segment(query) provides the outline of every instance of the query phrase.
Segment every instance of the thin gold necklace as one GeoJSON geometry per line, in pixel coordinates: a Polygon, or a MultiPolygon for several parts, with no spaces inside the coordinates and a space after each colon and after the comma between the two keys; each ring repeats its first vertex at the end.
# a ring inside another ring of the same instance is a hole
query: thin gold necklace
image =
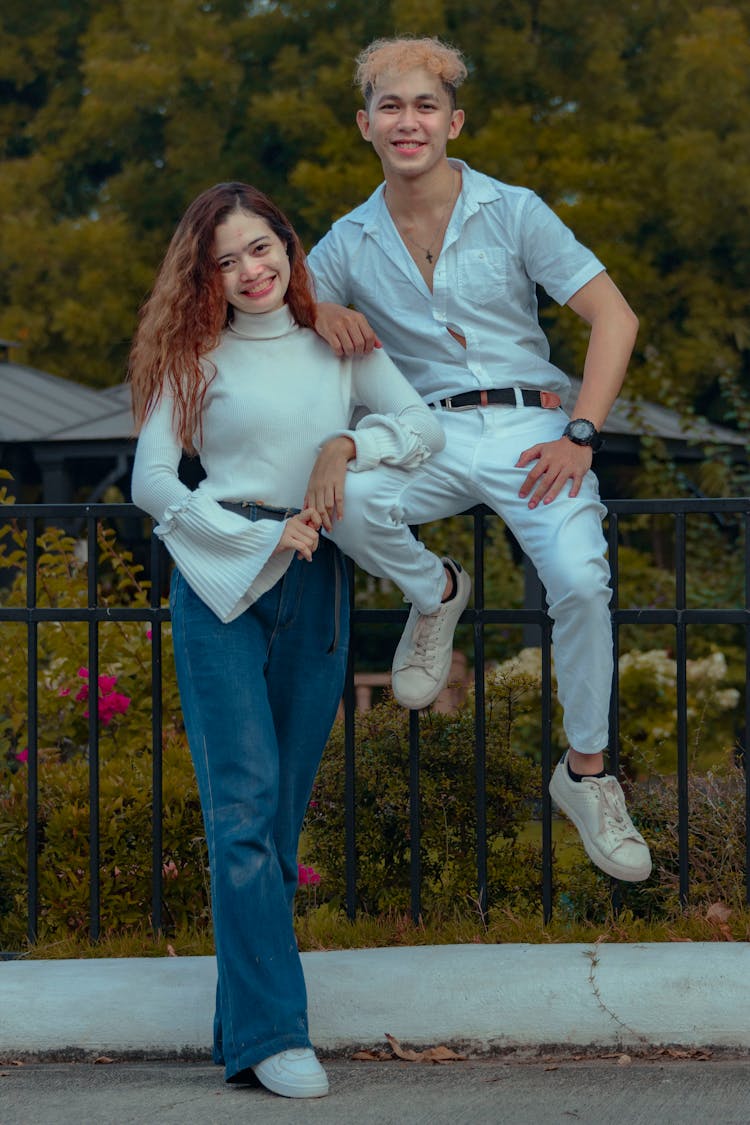
{"type": "Polygon", "coordinates": [[[456,201],[460,188],[460,175],[458,178],[458,189],[455,184],[447,204],[441,215],[440,221],[430,241],[428,246],[424,246],[418,242],[403,230],[393,214],[389,209],[391,216],[398,231],[401,235],[424,253],[427,262],[431,264],[434,260],[434,256],[432,252],[432,247],[438,239],[441,233],[444,235],[446,227],[446,219],[456,201]]]}

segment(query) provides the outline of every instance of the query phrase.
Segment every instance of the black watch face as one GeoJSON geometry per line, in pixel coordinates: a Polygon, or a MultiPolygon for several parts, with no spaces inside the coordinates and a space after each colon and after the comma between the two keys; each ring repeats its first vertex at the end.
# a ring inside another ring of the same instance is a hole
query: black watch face
{"type": "Polygon", "coordinates": [[[568,428],[569,435],[575,440],[586,443],[590,442],[596,433],[595,428],[592,423],[582,419],[578,419],[570,422],[568,428]]]}

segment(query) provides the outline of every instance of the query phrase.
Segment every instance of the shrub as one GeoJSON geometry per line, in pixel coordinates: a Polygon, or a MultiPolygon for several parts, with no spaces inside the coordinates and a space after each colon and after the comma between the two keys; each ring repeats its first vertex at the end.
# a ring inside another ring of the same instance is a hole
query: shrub
{"type": "MultiPolygon", "coordinates": [[[[406,909],[409,903],[411,841],[410,836],[408,714],[389,697],[370,710],[356,714],[356,761],[355,776],[359,901],[363,909],[373,914],[389,908],[406,909]]],[[[425,907],[476,899],[475,718],[472,700],[450,715],[431,712],[420,715],[420,803],[422,892],[425,907]]],[[[530,800],[538,795],[539,780],[536,768],[511,750],[510,698],[518,687],[509,684],[489,689],[487,716],[486,751],[488,878],[490,901],[538,900],[540,862],[536,848],[520,843],[517,835],[528,819],[530,800]]],[[[345,891],[344,824],[344,735],[341,723],[334,730],[325,753],[306,821],[306,847],[321,873],[321,891],[340,900],[345,891]]]]}
{"type": "MultiPolygon", "coordinates": [[[[620,765],[630,777],[645,776],[653,772],[668,774],[676,769],[677,720],[676,663],[668,651],[659,649],[642,652],[633,649],[619,657],[619,681],[620,765]]],[[[736,742],[736,714],[742,697],[738,688],[739,653],[734,652],[731,670],[723,652],[713,649],[705,655],[687,662],[687,714],[692,766],[700,771],[726,761],[736,742]]],[[[489,673],[488,682],[499,682],[520,675],[529,686],[526,707],[515,723],[515,743],[520,752],[538,761],[541,742],[541,650],[533,648],[524,650],[489,673]]],[[[553,736],[561,750],[566,746],[559,705],[553,707],[553,736]]]]}
{"type": "MultiPolygon", "coordinates": [[[[142,923],[151,915],[152,719],[150,630],[145,622],[105,622],[98,627],[99,667],[95,693],[89,669],[88,629],[83,623],[51,621],[37,625],[38,847],[40,933],[53,936],[88,928],[90,886],[89,711],[94,693],[99,717],[98,761],[100,846],[99,874],[102,930],[115,930],[142,923]]],[[[27,930],[28,710],[27,634],[25,625],[4,622],[0,659],[0,947],[18,946],[27,930]]],[[[166,924],[171,928],[188,922],[204,926],[208,918],[208,879],[198,796],[184,733],[171,655],[171,629],[167,622],[161,626],[164,645],[162,676],[163,848],[160,863],[166,924]]],[[[47,528],[38,535],[37,604],[58,609],[87,605],[87,565],[76,539],[57,528],[47,528]]],[[[118,549],[113,528],[99,527],[99,605],[142,607],[149,605],[149,587],[129,553],[118,549]]],[[[0,567],[6,574],[5,605],[26,605],[25,535],[10,518],[0,530],[0,567]]]]}
{"type": "MultiPolygon", "coordinates": [[[[50,748],[40,752],[38,816],[39,852],[39,934],[46,939],[89,931],[90,878],[89,763],[83,753],[67,757],[50,748]]],[[[99,878],[102,933],[116,933],[141,926],[151,915],[152,891],[151,819],[152,815],[151,753],[130,751],[127,747],[107,750],[101,758],[99,814],[100,834],[99,878]]],[[[165,927],[169,931],[186,925],[205,929],[209,921],[207,864],[200,811],[191,761],[180,740],[170,741],[164,748],[163,848],[160,869],[165,927]]],[[[0,948],[19,948],[26,935],[28,909],[26,883],[27,769],[22,764],[5,779],[0,798],[0,948]]]]}

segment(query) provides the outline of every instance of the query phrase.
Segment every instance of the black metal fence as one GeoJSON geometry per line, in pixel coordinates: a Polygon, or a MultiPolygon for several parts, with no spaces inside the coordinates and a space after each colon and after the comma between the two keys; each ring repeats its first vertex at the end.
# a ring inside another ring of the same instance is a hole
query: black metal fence
{"type": "MultiPolygon", "coordinates": [[[[688,630],[693,626],[738,625],[744,638],[746,683],[750,676],[750,498],[609,501],[607,527],[613,589],[612,618],[616,646],[620,629],[627,625],[673,627],[677,675],[677,777],[679,812],[679,882],[682,901],[687,901],[690,887],[687,670],[688,630]],[[705,516],[722,523],[732,517],[736,534],[744,545],[744,605],[732,608],[687,605],[687,521],[705,516]],[[641,608],[622,608],[618,605],[620,525],[635,516],[669,521],[675,586],[673,605],[641,608]]],[[[150,605],[141,607],[100,605],[97,530],[100,521],[116,522],[120,527],[145,518],[135,506],[119,504],[61,505],[17,505],[3,509],[3,519],[26,531],[26,606],[11,606],[0,596],[0,644],[3,623],[20,622],[26,625],[28,720],[28,826],[27,830],[28,938],[36,939],[39,913],[39,833],[38,692],[39,688],[38,631],[41,622],[81,622],[87,624],[89,681],[96,684],[99,670],[99,625],[105,621],[141,621],[151,626],[152,720],[152,899],[150,917],[154,928],[162,928],[162,623],[169,619],[169,609],[161,604],[169,562],[157,538],[151,535],[145,567],[151,581],[150,605]],[[37,586],[40,528],[58,525],[72,530],[86,544],[88,593],[85,607],[51,608],[38,605],[37,586]]],[[[487,904],[487,808],[485,778],[485,627],[494,625],[536,627],[540,641],[542,664],[542,800],[542,908],[547,921],[552,914],[552,810],[547,790],[552,768],[552,694],[551,623],[539,601],[538,608],[504,609],[485,605],[485,521],[496,518],[487,508],[477,507],[469,513],[474,519],[474,607],[466,610],[461,621],[473,627],[476,709],[475,771],[476,791],[476,844],[478,903],[484,912],[487,904]]],[[[350,661],[344,700],[345,750],[345,845],[347,861],[346,907],[352,916],[357,904],[357,849],[355,703],[353,665],[350,661]]],[[[97,707],[91,707],[88,717],[90,934],[96,940],[100,930],[99,717],[97,707]]],[[[418,716],[410,714],[410,766],[411,911],[416,919],[421,907],[420,838],[420,757],[418,716]]],[[[376,623],[404,621],[407,610],[353,609],[353,653],[359,633],[376,623]]],[[[617,771],[619,739],[617,661],[610,719],[610,756],[613,772],[617,771]]],[[[750,725],[750,692],[744,691],[743,752],[750,725]]],[[[750,903],[750,833],[746,833],[746,892],[750,903]]],[[[746,770],[745,823],[750,826],[750,771],[746,770]]]]}

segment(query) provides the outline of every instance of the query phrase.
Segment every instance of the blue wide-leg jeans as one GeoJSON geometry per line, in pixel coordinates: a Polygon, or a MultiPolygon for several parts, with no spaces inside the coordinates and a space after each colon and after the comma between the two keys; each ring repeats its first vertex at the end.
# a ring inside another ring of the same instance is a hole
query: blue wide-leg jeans
{"type": "Polygon", "coordinates": [[[175,662],[184,720],[197,778],[208,846],[218,979],[213,1058],[224,1065],[227,1081],[278,1051],[309,1046],[306,989],[293,926],[292,903],[298,882],[297,861],[298,840],[316,772],[342,695],[349,639],[345,577],[337,547],[322,538],[311,563],[295,558],[281,580],[236,620],[224,625],[174,569],[170,596],[175,662]]]}

